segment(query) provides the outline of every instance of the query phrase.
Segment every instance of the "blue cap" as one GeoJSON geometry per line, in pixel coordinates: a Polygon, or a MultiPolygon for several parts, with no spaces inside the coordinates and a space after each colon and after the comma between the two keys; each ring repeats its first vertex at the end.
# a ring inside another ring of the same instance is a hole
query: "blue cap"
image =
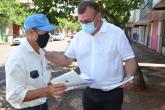
{"type": "Polygon", "coordinates": [[[24,27],[26,31],[27,30],[31,28],[31,29],[35,29],[48,32],[49,31],[53,30],[57,28],[57,26],[51,25],[49,22],[48,18],[43,14],[34,14],[32,15],[27,17],[27,18],[24,23],[24,27]]]}

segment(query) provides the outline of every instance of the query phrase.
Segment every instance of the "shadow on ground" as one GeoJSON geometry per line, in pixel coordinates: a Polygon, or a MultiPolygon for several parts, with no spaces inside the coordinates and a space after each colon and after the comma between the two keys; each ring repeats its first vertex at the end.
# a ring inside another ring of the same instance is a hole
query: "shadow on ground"
{"type": "MultiPolygon", "coordinates": [[[[137,88],[133,88],[129,90],[125,90],[124,97],[123,110],[165,110],[165,86],[159,85],[165,80],[160,77],[152,75],[145,75],[148,81],[147,85],[148,89],[147,91],[142,91],[137,88]]],[[[82,95],[83,89],[79,89],[75,90],[69,91],[63,96],[63,98],[56,100],[52,98],[49,98],[49,110],[83,110],[82,107],[82,95]]],[[[5,97],[5,86],[1,86],[3,87],[0,87],[0,110],[15,110],[6,102],[5,97]]],[[[71,68],[62,67],[58,67],[55,65],[50,65],[50,67],[53,71],[53,77],[59,76],[60,75],[66,72],[70,71],[70,69],[74,69],[77,67],[71,68]]],[[[149,74],[149,72],[145,73],[148,74],[149,74]]]]}

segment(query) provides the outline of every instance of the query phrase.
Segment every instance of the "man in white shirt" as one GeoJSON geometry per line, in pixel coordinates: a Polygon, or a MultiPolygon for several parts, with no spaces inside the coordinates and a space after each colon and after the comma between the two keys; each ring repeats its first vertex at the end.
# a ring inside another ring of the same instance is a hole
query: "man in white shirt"
{"type": "Polygon", "coordinates": [[[132,80],[125,84],[121,87],[110,90],[109,86],[118,83],[122,81],[124,77],[129,76],[133,76],[135,73],[137,64],[136,63],[134,54],[125,34],[124,31],[114,25],[107,22],[101,19],[101,15],[99,7],[96,2],[90,1],[82,1],[78,7],[78,19],[81,25],[82,30],[75,35],[70,45],[66,51],[64,55],[56,52],[46,52],[47,59],[55,63],[64,65],[68,65],[72,63],[76,59],[80,68],[81,72],[81,77],[84,79],[93,79],[96,83],[92,84],[92,85],[85,89],[83,96],[83,110],[121,110],[123,101],[123,89],[131,86],[134,80],[132,80]],[[125,62],[125,67],[123,70],[123,62],[125,62]]]}
{"type": "Polygon", "coordinates": [[[62,95],[65,89],[65,85],[63,84],[53,84],[49,83],[51,74],[48,69],[47,61],[45,57],[45,51],[42,49],[47,45],[49,37],[49,36],[48,32],[55,29],[56,27],[50,24],[48,20],[45,15],[41,14],[33,14],[26,19],[24,23],[24,27],[26,31],[27,35],[27,37],[25,41],[18,47],[12,52],[7,61],[5,66],[6,70],[6,100],[17,110],[48,110],[47,99],[47,97],[51,97],[58,98],[62,95]]]}

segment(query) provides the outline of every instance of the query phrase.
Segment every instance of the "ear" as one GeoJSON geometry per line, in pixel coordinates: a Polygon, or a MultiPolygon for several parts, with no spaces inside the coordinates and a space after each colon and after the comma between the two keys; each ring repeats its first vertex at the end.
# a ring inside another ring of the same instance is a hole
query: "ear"
{"type": "Polygon", "coordinates": [[[28,29],[28,34],[33,34],[34,32],[34,30],[32,29],[28,29]]]}
{"type": "Polygon", "coordinates": [[[101,18],[101,13],[99,12],[97,16],[98,16],[98,20],[102,19],[101,18]]]}

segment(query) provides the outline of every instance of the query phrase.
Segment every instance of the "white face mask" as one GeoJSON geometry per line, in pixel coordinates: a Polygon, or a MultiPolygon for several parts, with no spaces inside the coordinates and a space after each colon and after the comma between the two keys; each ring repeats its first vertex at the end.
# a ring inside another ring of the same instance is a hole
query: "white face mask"
{"type": "Polygon", "coordinates": [[[83,23],[81,25],[82,28],[86,33],[91,34],[96,30],[96,29],[94,25],[94,22],[89,22],[91,23],[85,23],[87,24],[83,23]]]}

